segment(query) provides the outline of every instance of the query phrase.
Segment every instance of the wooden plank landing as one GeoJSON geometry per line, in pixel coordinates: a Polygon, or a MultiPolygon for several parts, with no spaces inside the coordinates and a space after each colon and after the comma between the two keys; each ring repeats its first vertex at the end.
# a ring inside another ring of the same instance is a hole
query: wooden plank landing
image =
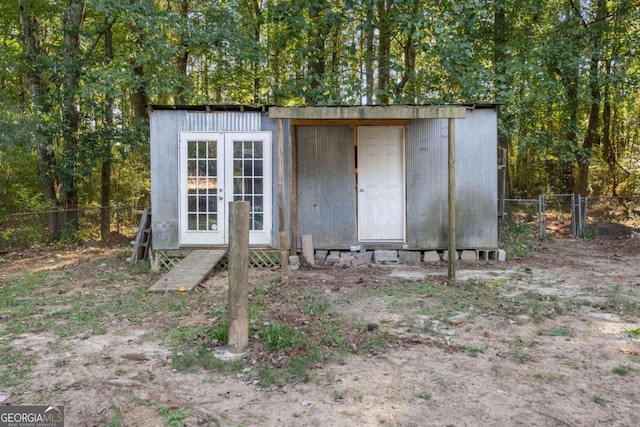
{"type": "Polygon", "coordinates": [[[227,251],[225,248],[220,250],[194,250],[176,266],[172,269],[149,289],[150,292],[183,291],[190,291],[208,276],[219,261],[223,258],[227,251]]]}

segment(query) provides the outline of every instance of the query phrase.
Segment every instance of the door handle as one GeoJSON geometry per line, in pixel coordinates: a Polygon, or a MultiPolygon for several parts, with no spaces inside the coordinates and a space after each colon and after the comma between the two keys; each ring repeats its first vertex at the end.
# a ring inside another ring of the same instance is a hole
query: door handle
{"type": "Polygon", "coordinates": [[[364,188],[359,188],[361,189],[358,191],[363,192],[365,191],[364,188]]]}

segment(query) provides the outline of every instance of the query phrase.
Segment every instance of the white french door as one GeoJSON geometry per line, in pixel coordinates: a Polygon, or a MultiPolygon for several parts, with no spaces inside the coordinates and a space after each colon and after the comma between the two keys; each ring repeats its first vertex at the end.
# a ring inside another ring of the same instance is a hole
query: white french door
{"type": "Polygon", "coordinates": [[[357,130],[357,136],[358,190],[357,194],[358,226],[358,236],[360,241],[405,241],[405,207],[404,146],[404,128],[400,126],[360,126],[357,130]]]}
{"type": "Polygon", "coordinates": [[[228,203],[232,201],[245,200],[250,202],[250,244],[267,245],[271,243],[271,132],[266,132],[182,132],[179,137],[180,187],[180,245],[219,245],[228,243],[228,203]]]}

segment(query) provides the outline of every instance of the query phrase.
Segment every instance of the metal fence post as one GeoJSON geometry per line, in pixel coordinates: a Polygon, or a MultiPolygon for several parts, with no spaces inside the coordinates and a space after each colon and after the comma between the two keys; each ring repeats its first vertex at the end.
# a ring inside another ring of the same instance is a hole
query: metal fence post
{"type": "Polygon", "coordinates": [[[576,201],[575,193],[571,193],[571,223],[572,237],[577,237],[578,235],[578,227],[576,215],[576,201]]]}
{"type": "Polygon", "coordinates": [[[544,200],[543,195],[539,195],[538,200],[538,207],[539,229],[539,237],[541,238],[545,237],[546,232],[544,224],[544,200]]]}

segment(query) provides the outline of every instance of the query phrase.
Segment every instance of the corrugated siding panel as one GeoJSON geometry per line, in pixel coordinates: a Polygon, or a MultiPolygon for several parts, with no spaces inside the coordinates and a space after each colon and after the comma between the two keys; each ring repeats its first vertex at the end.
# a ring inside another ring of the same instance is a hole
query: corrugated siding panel
{"type": "Polygon", "coordinates": [[[240,131],[261,131],[261,113],[255,112],[184,112],[184,122],[181,130],[186,131],[219,131],[223,132],[240,131]]]}
{"type": "MultiPolygon", "coordinates": [[[[456,120],[456,241],[458,248],[481,249],[496,249],[497,243],[497,134],[495,109],[469,110],[466,119],[456,120]]],[[[412,247],[428,249],[446,249],[448,245],[448,120],[414,120],[407,131],[407,186],[408,242],[412,247]]]]}
{"type": "Polygon", "coordinates": [[[180,116],[184,115],[184,112],[167,111],[152,111],[150,118],[151,203],[152,209],[152,230],[153,248],[158,249],[175,249],[179,248],[178,209],[178,133],[180,126],[180,116]]]}
{"type": "Polygon", "coordinates": [[[447,247],[447,202],[448,198],[447,189],[447,120],[416,120],[412,121],[406,132],[407,194],[408,244],[413,247],[431,249],[447,247]]]}
{"type": "Polygon", "coordinates": [[[355,196],[354,159],[354,149],[352,143],[352,129],[348,126],[301,126],[297,128],[298,235],[312,234],[315,248],[323,249],[348,247],[356,242],[355,196]]]}
{"type": "Polygon", "coordinates": [[[457,247],[464,248],[496,249],[498,245],[497,212],[497,120],[496,111],[491,109],[480,109],[468,112],[466,120],[456,120],[456,214],[457,220],[456,231],[457,247]]]}

